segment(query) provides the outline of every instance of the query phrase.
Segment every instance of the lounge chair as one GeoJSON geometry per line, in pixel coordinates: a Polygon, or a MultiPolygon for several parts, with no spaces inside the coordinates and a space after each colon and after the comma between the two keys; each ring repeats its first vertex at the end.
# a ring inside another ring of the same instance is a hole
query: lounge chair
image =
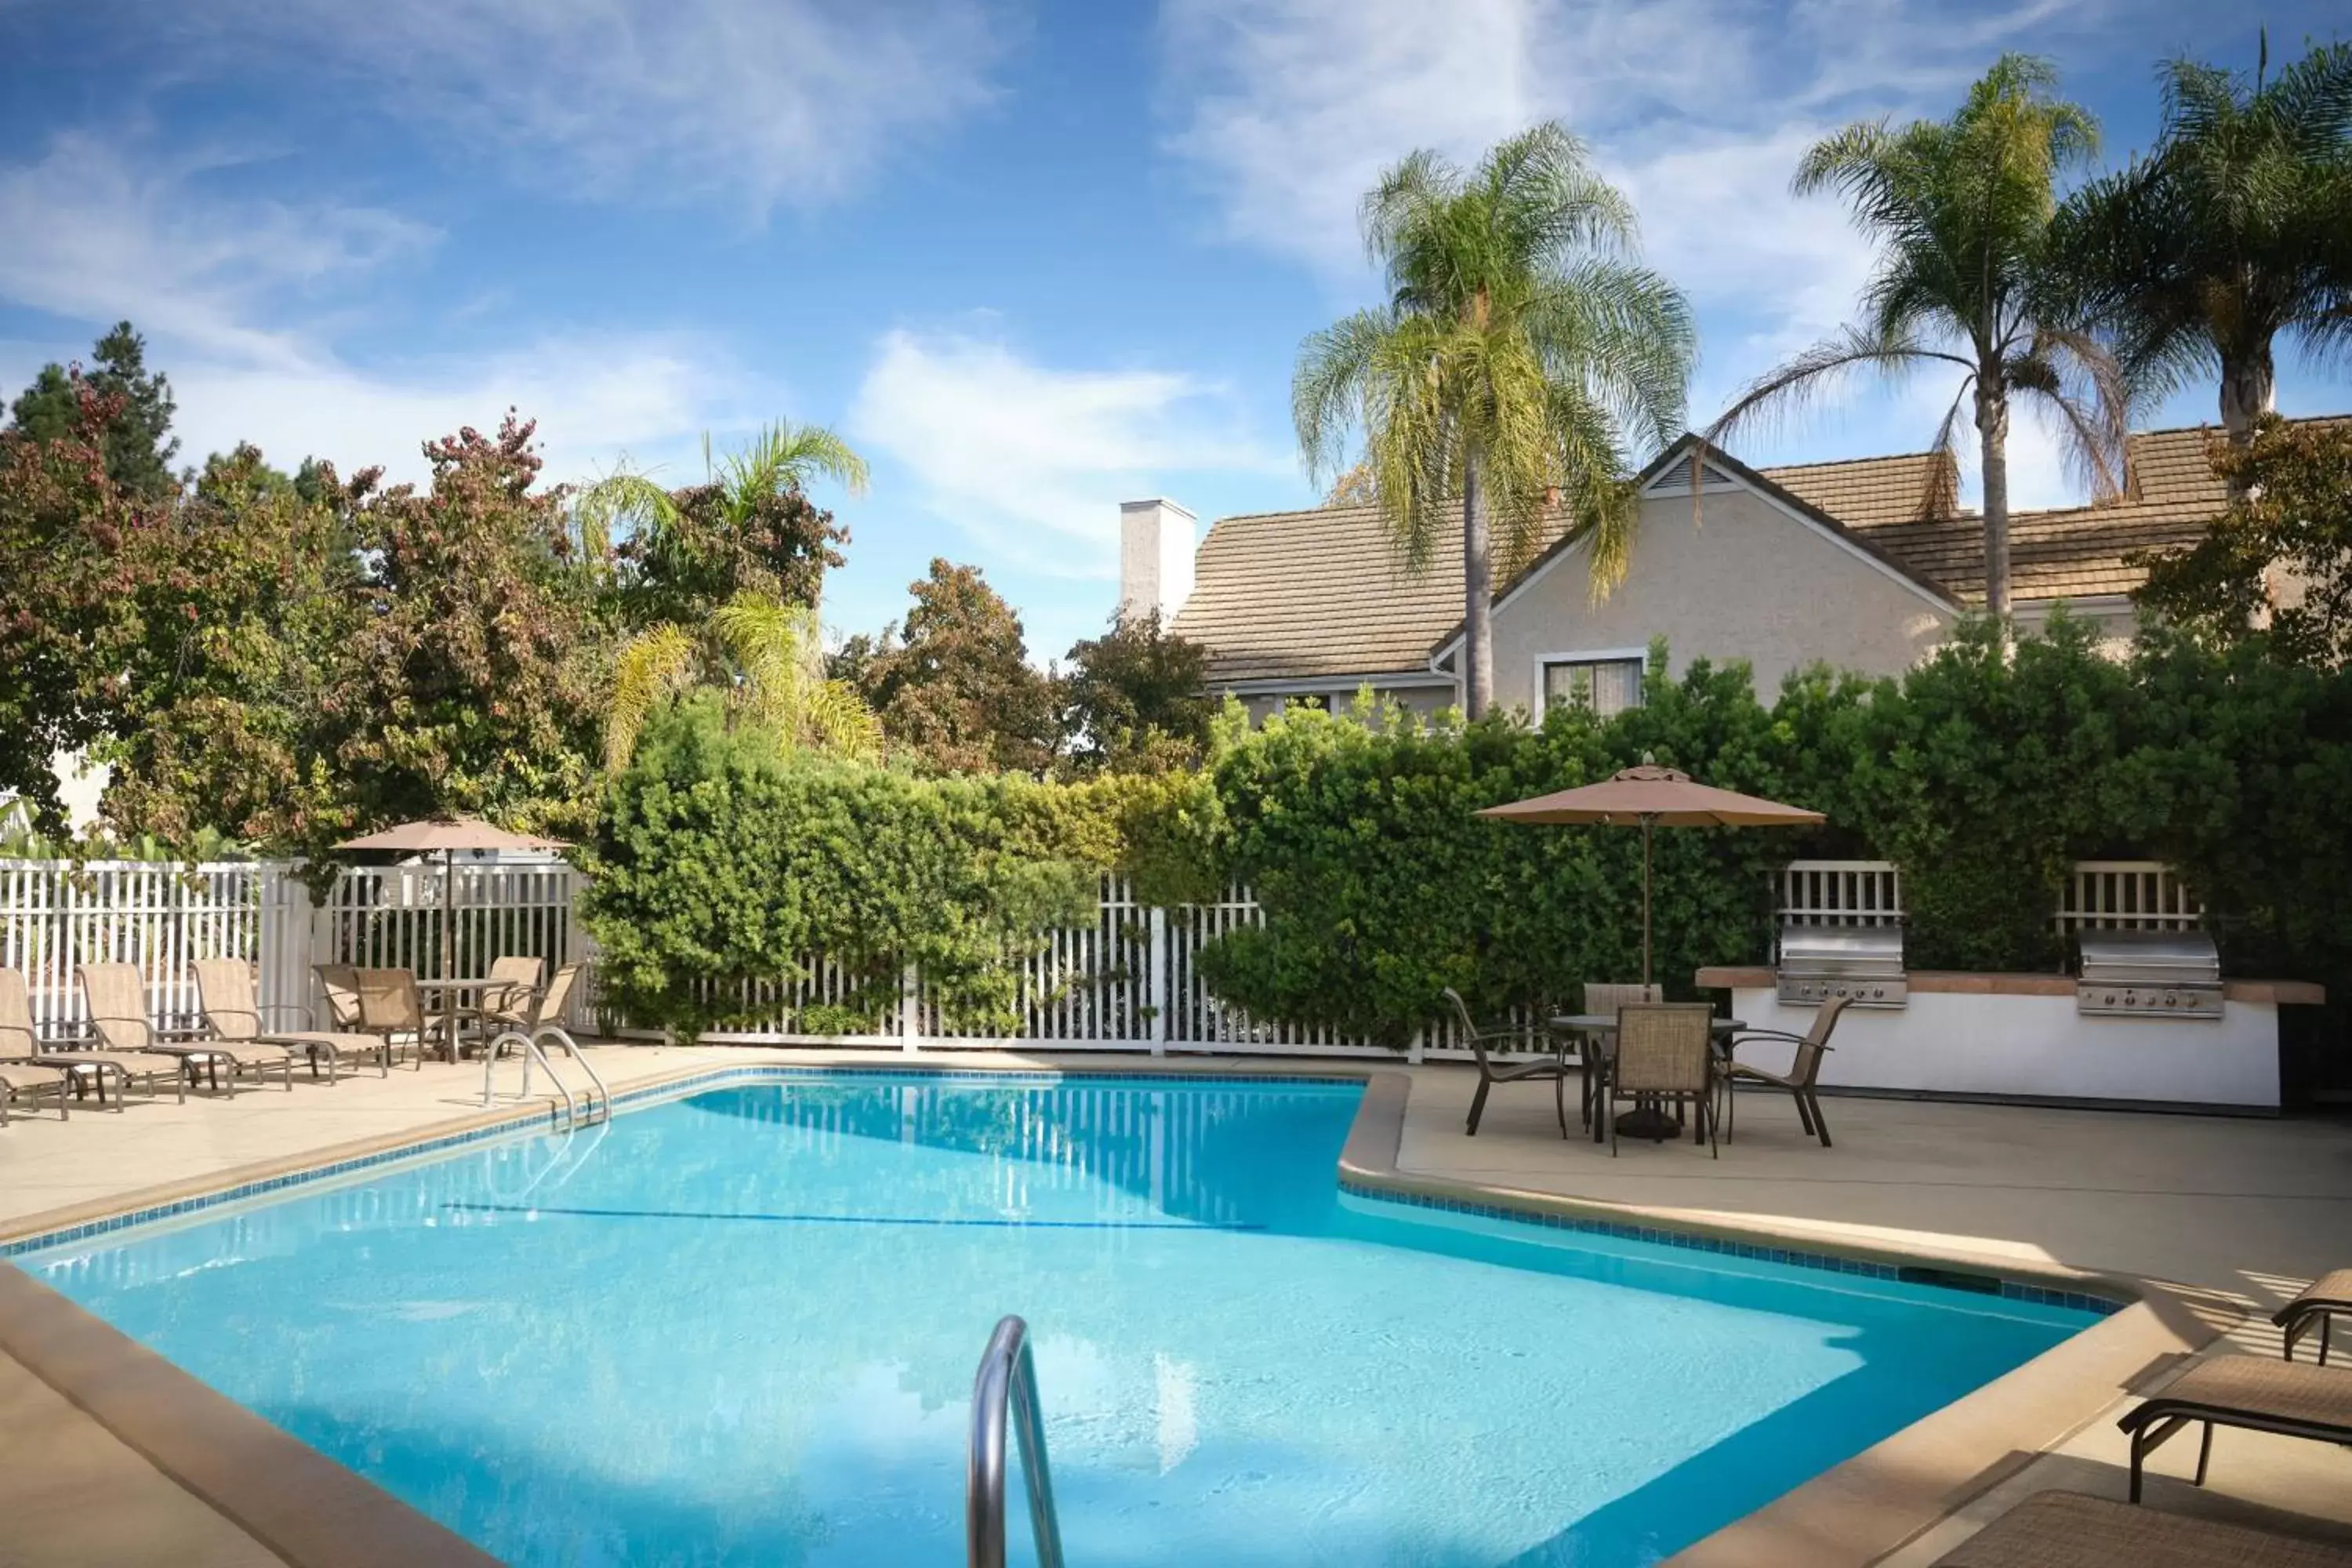
{"type": "Polygon", "coordinates": [[[2338,1444],[2352,1444],[2352,1370],[2272,1361],[2249,1355],[2224,1354],[2197,1363],[2165,1388],[2125,1415],[2117,1424],[2130,1437],[2129,1497],[2134,1503],[2140,1501],[2145,1458],[2190,1423],[2202,1423],[2203,1430],[2193,1485],[2204,1484],[2215,1426],[2224,1426],[2338,1444]]]}
{"type": "MultiPolygon", "coordinates": [[[[1624,1005],[1664,1002],[1664,985],[1624,983],[1587,983],[1582,986],[1583,1012],[1586,1016],[1613,1017],[1624,1005]]],[[[1599,1089],[1606,1075],[1609,1051],[1603,1037],[1592,1036],[1577,1042],[1582,1070],[1580,1076],[1580,1125],[1591,1126],[1599,1089]]]]}
{"type": "Polygon", "coordinates": [[[1781,1075],[1734,1059],[1720,1068],[1727,1107],[1725,1137],[1729,1142],[1736,1128],[1737,1089],[1742,1084],[1756,1084],[1790,1093],[1803,1129],[1825,1148],[1832,1145],[1817,1096],[1816,1085],[1823,1056],[1833,1047],[1827,1044],[1843,1011],[1851,1005],[1850,997],[1830,997],[1821,1005],[1811,1029],[1802,1036],[1784,1031],[1761,1029],[1742,1031],[1729,1043],[1732,1051],[1751,1041],[1793,1043],[1796,1048],[1790,1070],[1781,1075]]]}
{"type": "Polygon", "coordinates": [[[123,1108],[121,1090],[136,1082],[152,1098],[157,1079],[169,1077],[181,1101],[185,1098],[185,1065],[176,1058],[144,1053],[118,1053],[41,1045],[32,1021],[27,984],[20,971],[0,968],[0,1058],[64,1071],[71,1076],[76,1092],[94,1090],[101,1108],[109,1104],[109,1082],[118,1089],[110,1103],[118,1112],[123,1108]]]}
{"type": "MultiPolygon", "coordinates": [[[[226,1044],[275,1046],[306,1054],[314,1080],[323,1059],[330,1087],[338,1081],[343,1053],[377,1054],[385,1073],[389,1068],[380,1042],[367,1034],[306,1030],[267,1030],[263,1026],[264,1005],[257,1000],[253,969],[241,960],[215,959],[193,962],[201,1008],[214,1041],[226,1044]]],[[[277,1004],[276,1009],[302,1016],[305,1010],[289,1004],[277,1004]]]]}
{"type": "Polygon", "coordinates": [[[13,980],[23,1023],[15,1022],[5,1003],[0,1003],[0,1129],[7,1126],[12,1102],[31,1106],[45,1092],[55,1098],[61,1120],[69,1120],[68,1090],[74,1087],[74,1075],[67,1069],[37,1062],[37,1038],[31,1026],[22,976],[12,970],[0,973],[0,986],[13,980]]]}
{"type": "Polygon", "coordinates": [[[1601,1100],[1609,1124],[1609,1139],[1612,1158],[1618,1150],[1616,1103],[1622,1099],[1687,1101],[1709,1143],[1712,1157],[1719,1157],[1713,1112],[1715,1078],[1711,1046],[1712,1009],[1707,1004],[1660,1004],[1632,1005],[1621,1007],[1607,1080],[1601,1100]]]}
{"type": "Polygon", "coordinates": [[[2338,1544],[2305,1541],[2242,1526],[2165,1513],[2073,1492],[2045,1491],[2034,1494],[1940,1557],[1930,1568],[2205,1568],[2218,1563],[2242,1568],[2352,1568],[2352,1550],[2338,1544]]]}
{"type": "Polygon", "coordinates": [[[1470,1016],[1465,1000],[1450,986],[1441,993],[1454,1007],[1465,1046],[1472,1051],[1480,1077],[1468,1113],[1465,1135],[1475,1137],[1491,1087],[1500,1084],[1549,1079],[1555,1083],[1556,1108],[1563,1137],[1568,1133],[1565,1114],[1565,1085],[1568,1068],[1564,1055],[1528,1064],[1505,1066],[1496,1063],[1489,1055],[1489,1047],[1523,1044],[1527,1037],[1523,1029],[1480,1029],[1470,1016]]]}
{"type": "Polygon", "coordinates": [[[292,1052],[281,1046],[202,1040],[181,1042],[160,1039],[147,1016],[144,980],[136,965],[123,963],[80,965],[76,973],[86,1001],[91,1026],[102,1048],[115,1054],[146,1054],[179,1058],[190,1077],[203,1071],[215,1089],[222,1087],[222,1071],[226,1068],[227,1094],[233,1099],[237,1078],[249,1075],[263,1080],[273,1067],[281,1074],[285,1089],[292,1090],[292,1052]]]}
{"type": "Polygon", "coordinates": [[[2352,1315],[2352,1268],[2334,1270],[2317,1279],[2273,1316],[2273,1322],[2283,1330],[2284,1360],[2293,1361],[2296,1343],[2315,1328],[2319,1337],[2317,1365],[2327,1364],[2330,1344],[2330,1319],[2337,1313],[2352,1315]]]}

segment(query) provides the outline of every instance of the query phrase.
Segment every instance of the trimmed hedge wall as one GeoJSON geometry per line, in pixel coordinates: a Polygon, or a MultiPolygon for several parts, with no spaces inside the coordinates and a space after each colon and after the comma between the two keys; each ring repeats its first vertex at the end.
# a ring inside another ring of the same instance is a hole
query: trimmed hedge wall
{"type": "Polygon", "coordinates": [[[813,952],[846,961],[869,985],[845,1007],[799,1021],[822,1033],[872,1026],[896,1002],[899,962],[921,962],[956,1022],[1010,1027],[1016,963],[1055,921],[1091,919],[1097,873],[1127,869],[1148,902],[1201,900],[1232,879],[1254,887],[1267,919],[1204,949],[1202,967],[1220,994],[1258,1015],[1403,1043],[1452,984],[1485,1013],[1570,999],[1580,982],[1639,975],[1640,836],[1631,829],[1521,826],[1475,818],[1478,807],[1597,780],[1647,755],[1711,784],[1816,807],[1831,818],[1821,831],[1660,829],[1654,843],[1655,975],[1682,994],[1700,964],[1761,960],[1769,943],[1771,870],[1796,856],[1884,858],[1904,866],[1915,967],[2048,969],[2063,956],[2048,921],[2068,866],[2078,858],[2141,855],[2172,862],[2208,905],[2231,971],[2352,984],[2352,678],[2157,638],[2122,661],[2101,655],[2092,628],[2060,617],[2009,649],[1976,626],[1897,681],[1809,671],[1762,704],[1743,668],[1698,663],[1672,681],[1655,648],[1643,706],[1604,721],[1560,711],[1533,730],[1507,721],[1427,727],[1392,710],[1287,711],[1254,730],[1229,706],[1203,773],[1062,784],[1009,776],[935,778],[781,752],[766,736],[730,731],[709,701],[690,701],[660,717],[604,800],[586,910],[612,998],[635,1021],[694,1033],[758,1015],[738,1000],[747,983],[791,979],[813,952]]]}

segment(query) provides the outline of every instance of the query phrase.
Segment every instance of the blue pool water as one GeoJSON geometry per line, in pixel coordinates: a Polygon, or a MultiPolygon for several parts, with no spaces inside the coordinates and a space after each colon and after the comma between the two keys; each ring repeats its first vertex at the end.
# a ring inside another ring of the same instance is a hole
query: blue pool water
{"type": "Polygon", "coordinates": [[[755,1563],[834,1567],[959,1563],[969,1386],[991,1326],[1008,1310],[1031,1321],[1068,1555],[1072,1564],[1608,1565],[1653,1562],[2056,1342],[2091,1320],[2074,1311],[1341,1196],[1333,1169],[1360,1094],[1353,1086],[1151,1080],[981,1081],[847,1076],[717,1089],[621,1116],[601,1131],[486,1143],[366,1180],[26,1256],[21,1265],[204,1380],[514,1563],[755,1563]]]}

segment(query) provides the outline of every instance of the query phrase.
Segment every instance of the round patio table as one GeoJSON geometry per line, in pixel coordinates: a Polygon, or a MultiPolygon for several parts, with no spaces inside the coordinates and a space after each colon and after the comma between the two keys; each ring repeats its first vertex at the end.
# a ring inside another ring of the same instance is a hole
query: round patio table
{"type": "MultiPolygon", "coordinates": [[[[1684,1127],[1681,1118],[1647,1100],[1615,1121],[1619,1134],[1661,1142],[1679,1136],[1684,1127]]],[[[1597,1037],[1613,1036],[1619,1025],[1615,1015],[1555,1015],[1547,1021],[1552,1030],[1562,1035],[1576,1034],[1597,1037]]],[[[1710,1019],[1710,1041],[1719,1058],[1728,1054],[1728,1037],[1748,1026],[1743,1020],[1718,1017],[1710,1019]]],[[[1593,1119],[1593,1142],[1601,1142],[1601,1118],[1596,1114],[1593,1119]]],[[[1563,1043],[1560,1054],[1564,1063],[1567,1047],[1563,1043]]]]}

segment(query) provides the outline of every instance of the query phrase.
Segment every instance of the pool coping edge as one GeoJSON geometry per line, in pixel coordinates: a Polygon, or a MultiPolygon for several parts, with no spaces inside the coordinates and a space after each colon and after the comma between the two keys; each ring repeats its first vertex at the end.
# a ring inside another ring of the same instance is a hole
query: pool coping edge
{"type": "MultiPolygon", "coordinates": [[[[1130,1078],[1360,1083],[1365,1088],[1337,1166],[1341,1191],[1434,1208],[1475,1212],[1733,1255],[1872,1273],[1923,1264],[1990,1274],[2027,1300],[2106,1304],[2111,1314],[2020,1367],[1940,1408],[1687,1548],[1669,1561],[1691,1568],[1785,1563],[1862,1568],[1906,1544],[2244,1317],[2243,1307],[2214,1293],[2130,1276],[1833,1238],[1770,1223],[1728,1224],[1662,1209],[1472,1183],[1406,1170],[1398,1165],[1412,1078],[1381,1067],[1154,1062],[1110,1064],[695,1063],[651,1077],[613,1096],[615,1110],[724,1084],[825,1076],[1130,1078]]],[[[0,1349],[155,1467],[295,1568],[366,1568],[423,1561],[489,1563],[495,1560],[393,1494],[220,1394],[18,1268],[0,1268],[0,1349]]],[[[554,1121],[549,1105],[502,1107],[0,1223],[0,1261],[116,1230],[394,1164],[554,1121]]]]}

